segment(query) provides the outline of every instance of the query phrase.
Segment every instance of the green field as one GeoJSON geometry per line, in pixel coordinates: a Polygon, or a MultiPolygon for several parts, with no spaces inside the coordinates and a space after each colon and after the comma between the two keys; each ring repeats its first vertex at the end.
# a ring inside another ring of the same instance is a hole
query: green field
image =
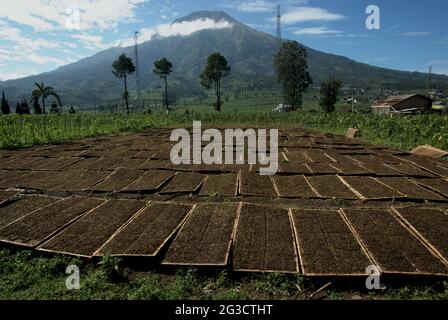
{"type": "Polygon", "coordinates": [[[95,113],[87,113],[71,115],[67,114],[60,115],[0,116],[0,148],[16,148],[48,143],[53,143],[87,137],[137,132],[150,128],[175,127],[191,127],[192,121],[199,120],[203,122],[203,126],[214,127],[242,127],[287,128],[302,127],[314,129],[330,133],[343,134],[350,127],[359,128],[361,132],[363,140],[377,144],[382,144],[402,149],[410,149],[418,145],[429,144],[442,149],[448,150],[448,116],[434,115],[402,116],[376,116],[369,114],[356,114],[337,112],[330,114],[319,112],[312,112],[300,111],[289,113],[259,112],[237,112],[225,111],[220,114],[212,111],[192,111],[178,110],[167,114],[160,109],[149,114],[95,113]]]}

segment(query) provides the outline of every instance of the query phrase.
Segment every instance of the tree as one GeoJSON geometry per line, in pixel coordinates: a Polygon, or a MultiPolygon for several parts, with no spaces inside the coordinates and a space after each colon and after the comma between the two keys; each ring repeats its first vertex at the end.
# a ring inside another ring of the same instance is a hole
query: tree
{"type": "Polygon", "coordinates": [[[219,53],[214,53],[208,57],[207,64],[200,77],[201,81],[201,84],[204,88],[209,89],[213,86],[215,92],[216,98],[215,108],[219,113],[221,110],[222,103],[221,98],[222,93],[221,82],[222,78],[229,76],[231,68],[228,65],[228,63],[224,56],[219,53]]]}
{"type": "Polygon", "coordinates": [[[11,110],[10,106],[9,105],[8,100],[6,100],[4,92],[2,92],[1,107],[1,112],[5,115],[6,115],[10,114],[11,110]]]}
{"type": "Polygon", "coordinates": [[[38,100],[36,99],[34,99],[32,100],[34,112],[36,114],[42,114],[42,109],[40,105],[38,100]]]}
{"type": "Polygon", "coordinates": [[[59,109],[57,104],[55,103],[54,102],[51,106],[51,108],[50,113],[53,114],[59,114],[59,109]]]}
{"type": "Polygon", "coordinates": [[[27,101],[25,100],[24,99],[21,103],[17,102],[16,111],[17,114],[22,115],[30,114],[30,109],[27,101]]]}
{"type": "Polygon", "coordinates": [[[46,113],[45,104],[45,100],[50,96],[51,96],[55,97],[59,105],[62,105],[59,95],[55,92],[54,88],[45,86],[44,83],[35,83],[36,89],[32,92],[32,96],[31,100],[34,106],[34,101],[41,99],[42,99],[42,106],[44,115],[46,113]]]}
{"type": "Polygon", "coordinates": [[[292,110],[296,110],[302,106],[302,99],[304,91],[312,84],[312,79],[308,71],[307,56],[305,48],[300,45],[295,41],[291,41],[282,43],[282,46],[274,58],[274,63],[279,83],[281,84],[284,104],[290,105],[292,110]]]}
{"type": "Polygon", "coordinates": [[[168,75],[172,73],[172,68],[173,66],[171,62],[164,57],[163,58],[155,62],[154,61],[154,65],[155,69],[152,71],[156,74],[160,76],[160,78],[164,80],[165,86],[165,91],[164,100],[166,107],[167,110],[169,110],[168,88],[168,75]]]}
{"type": "Polygon", "coordinates": [[[335,111],[335,105],[338,100],[339,92],[342,86],[342,82],[332,77],[330,77],[321,84],[320,95],[320,100],[319,104],[325,112],[330,113],[335,111]]]}
{"type": "Polygon", "coordinates": [[[131,58],[129,58],[124,54],[123,54],[119,56],[119,57],[112,65],[113,70],[112,71],[113,74],[119,79],[124,79],[124,83],[125,89],[124,95],[126,106],[127,113],[129,114],[129,97],[127,85],[127,79],[128,75],[133,74],[136,70],[131,58]]]}

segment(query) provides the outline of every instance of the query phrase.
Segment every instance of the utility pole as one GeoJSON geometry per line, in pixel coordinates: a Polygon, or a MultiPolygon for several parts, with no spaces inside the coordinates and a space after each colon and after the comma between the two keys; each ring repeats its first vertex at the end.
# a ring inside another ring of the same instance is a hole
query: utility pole
{"type": "Polygon", "coordinates": [[[136,30],[134,34],[135,46],[135,52],[136,72],[136,104],[137,108],[139,106],[140,98],[140,83],[139,70],[138,51],[138,36],[139,32],[137,31],[136,30]]]}

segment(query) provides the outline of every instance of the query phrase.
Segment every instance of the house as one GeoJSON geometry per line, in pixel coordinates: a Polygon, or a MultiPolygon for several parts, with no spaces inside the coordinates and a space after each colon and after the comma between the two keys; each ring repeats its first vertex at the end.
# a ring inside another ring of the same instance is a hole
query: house
{"type": "Polygon", "coordinates": [[[427,97],[420,94],[412,94],[406,95],[391,96],[385,100],[376,102],[372,106],[372,112],[375,114],[387,114],[391,113],[410,114],[423,113],[427,112],[431,112],[432,104],[433,100],[427,97]]]}

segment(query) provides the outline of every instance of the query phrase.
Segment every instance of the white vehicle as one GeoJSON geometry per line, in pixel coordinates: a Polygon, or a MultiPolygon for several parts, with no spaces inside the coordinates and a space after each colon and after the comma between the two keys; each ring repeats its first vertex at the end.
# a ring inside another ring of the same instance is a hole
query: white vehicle
{"type": "Polygon", "coordinates": [[[292,111],[292,107],[289,105],[280,104],[272,111],[277,112],[284,113],[292,111]]]}

